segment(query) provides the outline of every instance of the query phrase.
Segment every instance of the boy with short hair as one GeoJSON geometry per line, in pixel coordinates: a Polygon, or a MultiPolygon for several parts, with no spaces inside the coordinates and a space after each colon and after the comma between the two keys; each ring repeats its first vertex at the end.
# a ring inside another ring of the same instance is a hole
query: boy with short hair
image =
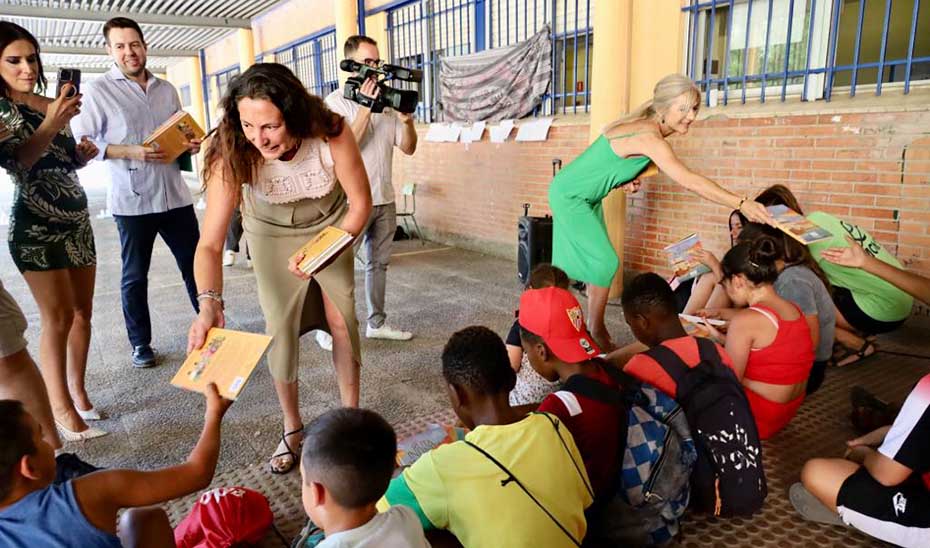
{"type": "MultiPolygon", "coordinates": [[[[685,331],[677,312],[675,297],[667,282],[655,273],[646,273],[635,277],[624,290],[621,300],[625,319],[636,339],[649,348],[661,345],[666,347],[678,355],[688,367],[694,367],[701,361],[696,338],[688,335],[685,331]]],[[[654,386],[671,397],[676,397],[676,383],[660,364],[644,353],[637,353],[624,364],[618,363],[625,373],[654,386]]],[[[733,370],[732,360],[721,345],[713,343],[723,364],[733,370]]]]}
{"type": "Polygon", "coordinates": [[[537,410],[555,415],[568,427],[584,460],[596,499],[611,495],[617,476],[621,452],[625,446],[627,409],[622,405],[609,403],[573,391],[574,386],[594,382],[595,388],[619,398],[620,384],[605,367],[614,367],[596,358],[601,353],[585,326],[581,306],[568,290],[557,287],[548,287],[540,289],[529,289],[521,295],[519,319],[523,348],[533,369],[548,381],[561,381],[564,388],[547,396],[537,410]]]}
{"type": "Polygon", "coordinates": [[[382,417],[370,410],[351,408],[341,408],[327,412],[316,419],[305,429],[301,467],[303,506],[308,515],[325,533],[325,540],[317,544],[317,548],[357,548],[381,546],[423,548],[429,548],[416,514],[407,506],[394,506],[379,515],[376,504],[388,487],[395,465],[397,446],[394,430],[382,417]]]}
{"type": "Polygon", "coordinates": [[[212,480],[219,453],[221,420],[231,402],[220,397],[214,384],[210,384],[206,393],[206,407],[204,427],[200,439],[184,464],[147,472],[132,470],[102,470],[53,486],[56,469],[53,448],[43,439],[41,428],[32,416],[27,413],[20,402],[0,399],[0,439],[4,440],[0,450],[0,545],[12,548],[31,548],[37,546],[57,548],[174,546],[174,536],[166,514],[162,509],[141,508],[190,494],[208,486],[212,480]],[[122,515],[117,536],[117,512],[123,508],[133,508],[122,515]]]}
{"type": "Polygon", "coordinates": [[[584,465],[572,436],[556,417],[545,413],[522,414],[509,406],[508,395],[515,382],[515,374],[509,364],[503,340],[487,327],[473,326],[455,333],[445,346],[442,356],[443,375],[454,412],[470,431],[464,440],[441,446],[424,455],[392,481],[378,507],[382,510],[401,503],[414,509],[425,529],[447,529],[467,548],[497,547],[502,545],[541,548],[580,545],[587,531],[584,511],[592,502],[592,495],[584,465]]]}

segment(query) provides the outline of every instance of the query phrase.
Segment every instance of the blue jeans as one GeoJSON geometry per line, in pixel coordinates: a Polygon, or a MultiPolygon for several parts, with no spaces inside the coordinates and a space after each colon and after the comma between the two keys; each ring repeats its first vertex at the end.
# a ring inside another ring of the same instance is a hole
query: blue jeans
{"type": "Polygon", "coordinates": [[[199,228],[193,206],[186,206],[165,212],[132,216],[114,216],[120,237],[122,266],[121,285],[122,308],[129,339],[133,347],[151,344],[151,322],[147,296],[149,271],[155,238],[160,235],[174,256],[195,312],[199,311],[193,265],[195,251],[199,240],[199,228]]]}

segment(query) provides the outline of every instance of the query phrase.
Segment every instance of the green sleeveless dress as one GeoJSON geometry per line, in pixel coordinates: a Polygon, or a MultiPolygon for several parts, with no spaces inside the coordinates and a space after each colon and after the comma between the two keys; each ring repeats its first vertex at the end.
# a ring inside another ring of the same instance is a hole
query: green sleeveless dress
{"type": "Polygon", "coordinates": [[[602,134],[580,155],[555,176],[549,188],[549,202],[553,217],[553,244],[552,263],[566,272],[570,278],[602,287],[609,287],[619,265],[619,260],[608,237],[603,214],[602,201],[611,191],[636,178],[652,161],[646,156],[621,158],[612,149],[610,141],[630,135],[622,135],[608,138],[602,134]]]}

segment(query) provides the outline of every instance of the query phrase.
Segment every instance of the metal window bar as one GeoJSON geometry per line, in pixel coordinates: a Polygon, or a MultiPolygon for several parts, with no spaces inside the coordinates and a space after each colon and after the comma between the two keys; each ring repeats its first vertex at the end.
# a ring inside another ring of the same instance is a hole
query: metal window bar
{"type": "Polygon", "coordinates": [[[903,94],[909,94],[916,64],[930,64],[930,53],[915,51],[921,0],[913,0],[911,11],[906,55],[890,54],[888,47],[893,7],[904,4],[885,0],[881,17],[866,16],[866,0],[859,0],[854,14],[841,14],[841,0],[819,0],[828,3],[824,11],[829,21],[816,20],[818,0],[691,0],[682,10],[690,18],[687,30],[689,47],[687,65],[691,77],[704,91],[710,104],[710,90],[723,86],[723,103],[727,104],[731,84],[741,87],[741,102],[746,103],[747,91],[757,87],[760,101],[765,102],[769,86],[781,86],[780,100],[785,101],[793,84],[800,84],[801,100],[809,100],[809,83],[812,76],[821,74],[824,78],[823,96],[828,102],[832,97],[838,73],[850,73],[849,94],[853,96],[862,85],[862,71],[876,68],[875,94],[880,96],[884,86],[899,76],[898,82],[903,82],[903,94]],[[726,51],[722,54],[724,65],[721,77],[712,73],[714,58],[714,26],[722,9],[726,9],[726,51]],[[744,39],[739,59],[742,71],[731,66],[734,28],[734,6],[745,5],[744,39]],[[877,60],[862,60],[862,39],[867,32],[875,35],[880,23],[881,41],[877,60]],[[764,34],[764,45],[761,51],[760,67],[751,68],[749,62],[753,30],[764,34]],[[855,39],[851,46],[839,43],[841,17],[851,18],[855,29],[855,39]],[[824,29],[826,56],[818,59],[813,57],[815,27],[821,24],[829,25],[824,29]],[[764,28],[759,29],[753,17],[753,5],[766,1],[764,28]],[[844,47],[852,51],[852,63],[837,64],[837,50],[844,47]],[[786,20],[772,22],[777,8],[786,20]],[[783,42],[779,42],[781,28],[786,28],[783,42]],[[795,28],[801,37],[794,40],[795,28]],[[806,16],[810,18],[806,26],[802,18],[806,16]],[[796,6],[805,6],[799,14],[796,6]],[[806,46],[803,56],[798,52],[806,46]],[[777,55],[784,55],[783,61],[777,55]]]}
{"type": "Polygon", "coordinates": [[[538,113],[551,114],[558,112],[587,112],[590,107],[591,40],[593,31],[591,24],[591,0],[397,0],[384,6],[367,11],[366,15],[387,11],[388,49],[390,62],[424,70],[424,79],[420,87],[421,102],[417,110],[417,117],[422,121],[441,120],[438,78],[440,64],[443,58],[470,54],[484,49],[506,47],[527,39],[548,24],[551,34],[553,64],[550,88],[538,113]]]}
{"type": "Polygon", "coordinates": [[[285,65],[294,73],[310,93],[323,97],[338,88],[338,62],[335,29],[327,28],[279,48],[273,52],[275,62],[285,65]]]}

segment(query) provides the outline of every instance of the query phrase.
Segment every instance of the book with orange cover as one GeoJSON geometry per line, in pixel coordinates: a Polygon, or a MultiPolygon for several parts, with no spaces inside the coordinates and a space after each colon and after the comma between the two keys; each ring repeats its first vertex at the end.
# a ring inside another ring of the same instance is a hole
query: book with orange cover
{"type": "Polygon", "coordinates": [[[291,257],[295,261],[299,259],[298,268],[306,274],[312,275],[321,270],[334,258],[345,249],[351,245],[353,238],[351,234],[334,226],[329,226],[324,229],[312,239],[295,252],[291,257]]]}
{"type": "Polygon", "coordinates": [[[272,340],[269,336],[218,328],[211,328],[201,349],[191,352],[171,381],[172,385],[189,390],[203,393],[210,382],[216,383],[220,396],[234,401],[241,392],[272,340]]]}
{"type": "Polygon", "coordinates": [[[654,162],[650,162],[643,171],[639,173],[638,178],[645,178],[655,176],[659,174],[659,170],[657,166],[654,162]]]}
{"type": "Polygon", "coordinates": [[[464,440],[467,431],[459,427],[430,423],[426,430],[397,442],[396,465],[400,467],[410,466],[422,455],[442,445],[464,440]]]}
{"type": "Polygon", "coordinates": [[[165,161],[169,163],[175,161],[180,155],[188,150],[188,143],[194,139],[204,139],[205,133],[195,121],[188,112],[182,110],[174,114],[160,126],[143,142],[143,146],[150,146],[158,152],[163,152],[166,156],[165,161]]]}
{"type": "Polygon", "coordinates": [[[766,208],[775,220],[775,226],[804,245],[831,239],[834,235],[827,230],[815,224],[800,214],[784,205],[774,205],[766,208]]]}

